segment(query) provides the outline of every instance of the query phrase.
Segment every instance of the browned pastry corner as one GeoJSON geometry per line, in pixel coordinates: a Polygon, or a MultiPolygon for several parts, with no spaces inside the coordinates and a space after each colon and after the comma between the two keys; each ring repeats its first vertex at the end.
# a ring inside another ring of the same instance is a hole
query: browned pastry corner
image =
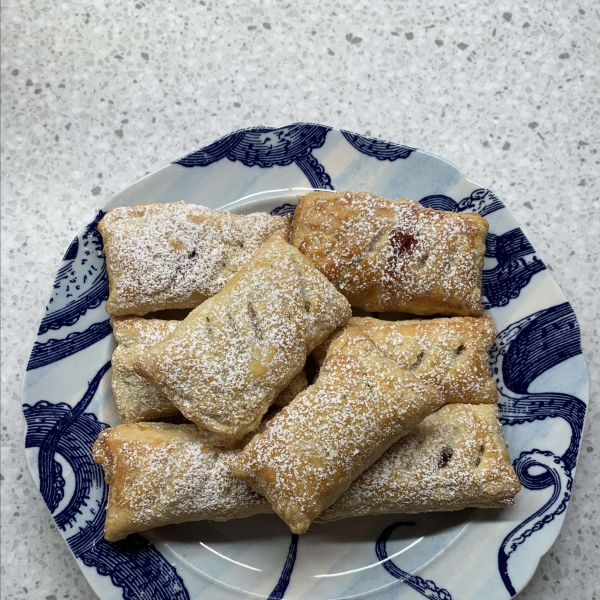
{"type": "MultiPolygon", "coordinates": [[[[464,403],[468,404],[493,403],[497,401],[498,393],[489,368],[489,353],[495,341],[496,333],[492,318],[485,316],[480,318],[466,317],[389,321],[368,317],[351,317],[347,326],[357,327],[371,338],[378,348],[404,368],[409,370],[423,382],[436,386],[442,394],[445,403],[464,403]]],[[[313,351],[312,355],[317,364],[321,364],[332,341],[341,334],[343,328],[333,333],[327,340],[313,351]]]]}
{"type": "Polygon", "coordinates": [[[481,281],[488,222],[479,215],[441,211],[421,206],[418,202],[408,199],[390,200],[364,192],[319,192],[310,193],[303,197],[296,208],[293,225],[292,244],[315,263],[317,267],[348,299],[352,306],[368,311],[405,312],[422,315],[438,314],[464,316],[480,316],[484,310],[481,301],[481,281]]]}
{"type": "Polygon", "coordinates": [[[233,475],[248,481],[253,489],[268,499],[273,509],[288,525],[293,533],[304,533],[320,512],[335,501],[359,474],[372,464],[396,440],[407,433],[424,418],[442,405],[441,396],[435,388],[419,382],[417,378],[381,353],[370,339],[356,328],[349,327],[331,346],[316,382],[266,424],[265,430],[254,437],[234,462],[233,475]]]}
{"type": "Polygon", "coordinates": [[[224,443],[235,441],[256,428],[264,414],[277,396],[304,367],[307,355],[335,329],[346,322],[352,314],[348,302],[314,266],[310,261],[278,235],[273,235],[220,292],[191,312],[166,339],[138,354],[134,364],[136,371],[147,379],[172,401],[185,417],[221,437],[224,443]]]}
{"type": "Polygon", "coordinates": [[[168,336],[180,322],[170,320],[150,319],[134,316],[127,317],[111,317],[111,324],[114,336],[118,344],[112,355],[112,388],[119,415],[124,423],[132,423],[162,418],[175,415],[179,413],[176,407],[148,381],[134,371],[133,364],[139,352],[147,347],[151,346],[168,336]]]}
{"type": "Polygon", "coordinates": [[[509,453],[498,418],[498,408],[494,405],[454,405],[445,406],[425,419],[408,434],[397,442],[374,464],[351,484],[335,503],[318,516],[317,521],[323,523],[343,518],[377,514],[460,510],[467,507],[496,508],[514,504],[514,497],[520,489],[520,482],[511,464],[509,453]]]}
{"type": "Polygon", "coordinates": [[[275,217],[261,213],[240,215],[180,202],[148,204],[129,207],[118,207],[108,212],[99,223],[98,228],[103,238],[110,292],[106,305],[107,312],[112,315],[141,315],[165,309],[193,308],[220,291],[231,277],[245,264],[272,234],[281,233],[287,240],[291,230],[291,217],[275,217]]]}
{"type": "Polygon", "coordinates": [[[203,433],[194,424],[176,425],[161,423],[121,424],[101,432],[93,448],[94,461],[102,465],[109,488],[105,525],[105,539],[116,542],[130,534],[165,525],[208,519],[222,521],[271,511],[268,502],[257,494],[244,482],[232,476],[231,463],[240,451],[242,445],[226,448],[218,448],[206,443],[203,433]]]}

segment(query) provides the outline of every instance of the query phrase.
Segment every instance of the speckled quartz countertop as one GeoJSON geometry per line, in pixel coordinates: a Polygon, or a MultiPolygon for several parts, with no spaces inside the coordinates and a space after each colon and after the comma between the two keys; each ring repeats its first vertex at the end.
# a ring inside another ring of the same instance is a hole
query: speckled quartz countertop
{"type": "Polygon", "coordinates": [[[600,600],[599,495],[600,410],[598,406],[600,205],[598,187],[600,152],[599,9],[591,0],[546,3],[480,2],[307,1],[295,3],[202,0],[192,3],[141,1],[136,3],[78,2],[7,2],[3,5],[2,106],[2,599],[88,599],[94,597],[56,529],[26,469],[19,390],[30,346],[59,261],[73,236],[113,194],[145,174],[234,129],[252,125],[279,125],[304,120],[337,126],[432,151],[461,167],[469,177],[492,188],[513,211],[576,310],[591,374],[592,396],[572,500],[562,533],[521,598],[528,599],[600,600]]]}

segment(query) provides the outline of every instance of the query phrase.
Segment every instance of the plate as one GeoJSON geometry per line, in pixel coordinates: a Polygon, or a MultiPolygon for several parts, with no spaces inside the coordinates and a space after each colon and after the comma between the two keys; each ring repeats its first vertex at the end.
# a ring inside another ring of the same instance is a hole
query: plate
{"type": "Polygon", "coordinates": [[[143,178],[114,196],[71,243],[59,268],[27,366],[22,395],[26,430],[26,453],[30,471],[58,527],[94,591],[102,600],[144,598],[172,600],[229,599],[246,597],[324,600],[368,596],[377,599],[422,598],[441,600],[481,598],[503,600],[522,590],[559,534],[570,496],[588,400],[588,376],[575,314],[522,230],[496,195],[441,158],[413,148],[315,124],[299,123],[279,128],[253,128],[237,131],[143,178]],[[501,418],[513,462],[523,486],[514,507],[498,510],[469,510],[453,513],[367,517],[314,526],[305,536],[292,535],[277,517],[268,514],[224,523],[204,522],[161,528],[111,544],[102,538],[107,490],[100,467],[92,460],[91,447],[101,429],[119,423],[110,385],[110,358],[115,345],[104,306],[108,293],[107,274],[97,224],[104,212],[116,206],[180,200],[239,212],[264,211],[276,215],[292,213],[301,195],[312,189],[367,190],[386,197],[411,197],[432,208],[485,215],[490,224],[483,276],[484,305],[499,333],[489,361],[500,395],[501,418]]]}

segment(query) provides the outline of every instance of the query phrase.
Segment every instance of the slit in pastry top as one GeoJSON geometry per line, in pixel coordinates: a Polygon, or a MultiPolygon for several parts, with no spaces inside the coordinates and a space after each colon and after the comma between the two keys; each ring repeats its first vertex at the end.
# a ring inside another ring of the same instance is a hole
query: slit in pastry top
{"type": "Polygon", "coordinates": [[[407,435],[394,444],[381,458],[351,484],[336,502],[319,515],[318,522],[324,523],[344,518],[376,514],[401,513],[416,513],[436,511],[462,510],[467,507],[498,508],[514,504],[514,497],[520,489],[520,482],[514,470],[498,417],[497,405],[446,405],[425,419],[407,435]]]}
{"type": "Polygon", "coordinates": [[[370,339],[356,328],[349,327],[332,344],[317,380],[267,423],[264,431],[253,438],[234,462],[233,474],[249,482],[253,489],[268,499],[273,509],[288,525],[293,533],[304,533],[320,512],[336,500],[359,474],[371,465],[389,446],[442,405],[441,395],[434,387],[419,382],[417,378],[381,353],[370,339]]]}
{"type": "Polygon", "coordinates": [[[426,208],[410,199],[390,200],[364,192],[323,192],[311,192],[300,200],[294,215],[292,244],[312,260],[354,307],[377,312],[405,312],[423,315],[437,314],[467,316],[482,315],[481,293],[482,273],[488,222],[477,214],[461,214],[426,208]]]}
{"type": "MultiPolygon", "coordinates": [[[[164,339],[179,325],[180,321],[132,316],[110,318],[114,336],[118,344],[112,356],[112,388],[119,415],[124,423],[135,423],[161,419],[181,415],[170,399],[158,390],[152,383],[135,372],[134,363],[139,353],[164,339]]],[[[280,408],[288,404],[308,385],[304,368],[275,399],[273,403],[273,408],[280,408]]],[[[212,442],[217,444],[223,441],[219,436],[213,434],[212,442]]]]}
{"type": "MultiPolygon", "coordinates": [[[[370,317],[352,317],[346,326],[357,328],[370,337],[381,351],[394,360],[403,368],[407,369],[423,382],[436,386],[441,393],[445,403],[479,404],[497,402],[498,392],[489,368],[489,352],[494,344],[496,333],[491,317],[484,316],[479,318],[462,317],[389,321],[370,317]]],[[[335,332],[322,344],[313,351],[312,356],[318,364],[322,363],[333,340],[344,332],[342,328],[335,332]]]]}
{"type": "Polygon", "coordinates": [[[109,282],[109,297],[106,304],[106,311],[112,315],[143,315],[150,312],[171,309],[194,308],[206,299],[218,293],[232,276],[247,262],[271,235],[279,232],[287,240],[291,231],[291,216],[276,217],[262,213],[239,215],[179,201],[165,204],[157,203],[126,207],[118,207],[108,212],[100,222],[98,227],[103,239],[109,282]]]}
{"type": "Polygon", "coordinates": [[[276,397],[303,369],[308,354],[336,328],[344,324],[352,314],[347,301],[307,258],[286,242],[282,236],[275,235],[268,240],[255,255],[228,283],[223,290],[192,311],[167,338],[152,347],[140,352],[134,364],[136,371],[147,379],[172,401],[185,417],[221,437],[224,442],[233,442],[256,428],[265,413],[276,397]]]}

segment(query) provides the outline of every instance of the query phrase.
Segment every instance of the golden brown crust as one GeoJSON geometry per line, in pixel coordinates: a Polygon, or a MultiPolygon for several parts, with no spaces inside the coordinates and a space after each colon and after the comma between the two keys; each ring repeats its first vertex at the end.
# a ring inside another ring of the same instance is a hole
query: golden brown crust
{"type": "Polygon", "coordinates": [[[293,533],[304,533],[314,518],[340,495],[360,473],[376,460],[395,440],[404,435],[426,416],[443,405],[440,394],[434,387],[425,385],[380,352],[369,338],[355,328],[349,327],[332,345],[316,382],[267,423],[265,430],[254,437],[235,461],[233,475],[248,481],[253,488],[269,500],[273,509],[288,525],[293,533]]]}
{"type": "Polygon", "coordinates": [[[265,412],[276,397],[304,367],[306,356],[336,328],[347,321],[351,313],[349,304],[307,258],[283,240],[283,236],[275,235],[270,238],[253,257],[229,282],[221,292],[198,307],[163,341],[139,354],[134,365],[136,370],[170,398],[186,418],[222,437],[223,441],[235,441],[256,428],[265,412]]]}
{"type": "Polygon", "coordinates": [[[116,542],[130,534],[165,525],[208,519],[222,521],[271,511],[269,504],[243,482],[233,477],[231,470],[232,461],[240,451],[240,447],[217,448],[205,442],[202,432],[194,425],[174,425],[162,423],[126,424],[102,431],[93,447],[94,460],[102,465],[109,488],[105,525],[105,539],[116,542]]]}
{"type": "MultiPolygon", "coordinates": [[[[133,364],[140,351],[157,343],[169,335],[179,325],[180,321],[155,319],[133,316],[111,317],[113,333],[118,345],[112,356],[112,389],[119,414],[123,423],[134,423],[162,419],[181,414],[177,408],[150,382],[135,372],[133,364]]],[[[280,408],[290,403],[308,385],[304,370],[293,378],[289,385],[278,395],[273,403],[272,408],[280,408]]],[[[224,442],[219,436],[214,435],[211,441],[216,444],[224,442]]],[[[208,430],[205,435],[210,438],[208,430]]]]}
{"type": "Polygon", "coordinates": [[[352,305],[368,311],[405,312],[424,315],[436,314],[479,316],[484,311],[481,302],[481,277],[488,224],[480,215],[446,212],[422,207],[419,203],[408,199],[390,200],[363,192],[312,192],[302,198],[295,211],[292,244],[314,261],[317,267],[348,299],[352,305]]]}
{"type": "MultiPolygon", "coordinates": [[[[346,326],[357,327],[371,338],[380,349],[402,367],[411,371],[423,382],[436,386],[442,394],[445,403],[463,403],[467,404],[496,403],[498,395],[496,387],[489,370],[489,352],[495,342],[496,332],[492,319],[485,316],[480,318],[464,317],[388,321],[367,317],[352,317],[346,326]]],[[[312,355],[318,364],[322,362],[333,339],[340,335],[343,328],[333,333],[323,344],[313,351],[312,355]]]]}
{"type": "Polygon", "coordinates": [[[321,523],[349,517],[374,514],[405,513],[458,510],[468,507],[496,508],[514,504],[514,497],[520,489],[520,483],[511,464],[508,450],[498,418],[498,408],[494,405],[446,405],[424,420],[407,435],[394,444],[371,468],[356,479],[344,494],[317,518],[321,523]]]}
{"type": "Polygon", "coordinates": [[[108,212],[99,223],[98,228],[103,238],[110,292],[106,305],[107,312],[112,315],[143,315],[149,312],[170,309],[194,308],[207,298],[215,295],[272,234],[281,233],[287,240],[291,230],[291,217],[275,217],[265,214],[238,215],[180,201],[166,204],[158,203],[116,208],[108,212]]]}
{"type": "Polygon", "coordinates": [[[285,389],[280,393],[270,407],[274,409],[282,408],[292,402],[295,398],[297,396],[308,387],[308,383],[305,371],[304,369],[294,377],[285,389]]]}
{"type": "Polygon", "coordinates": [[[155,319],[149,319],[133,316],[126,317],[111,317],[111,324],[114,336],[118,343],[111,360],[112,366],[112,388],[119,415],[124,423],[133,423],[167,417],[180,414],[176,407],[148,381],[134,371],[133,364],[139,352],[163,339],[175,329],[180,322],[155,319]]]}

